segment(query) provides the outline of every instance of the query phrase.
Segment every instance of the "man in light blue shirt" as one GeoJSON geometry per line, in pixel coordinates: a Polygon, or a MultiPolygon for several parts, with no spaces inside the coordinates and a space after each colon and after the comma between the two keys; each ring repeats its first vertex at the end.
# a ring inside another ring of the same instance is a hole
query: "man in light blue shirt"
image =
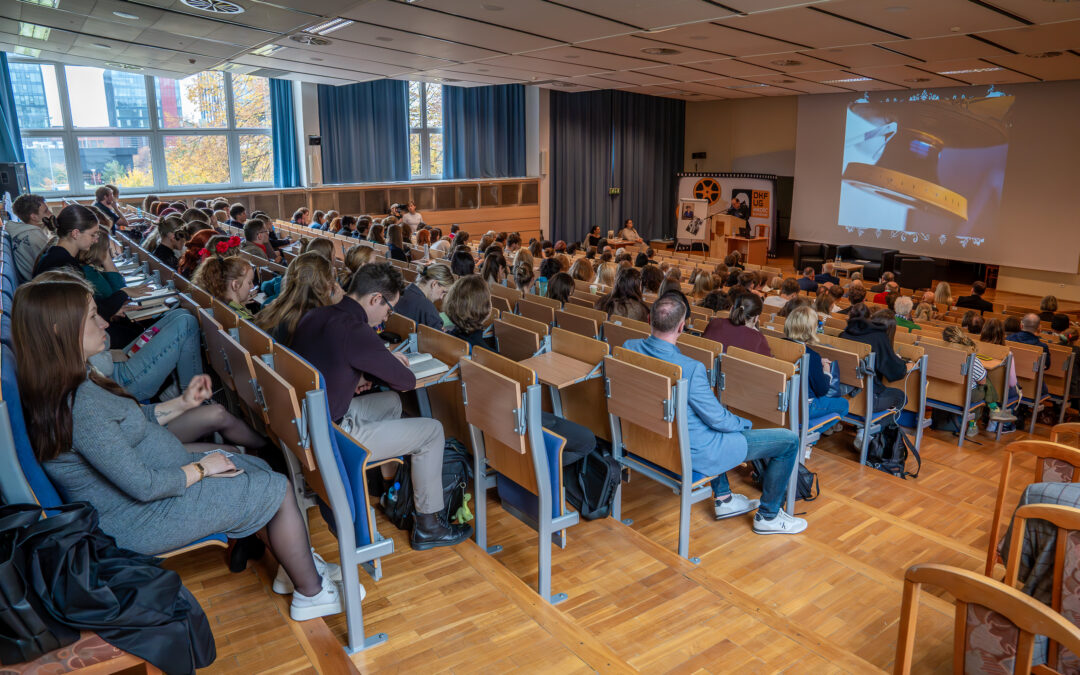
{"type": "Polygon", "coordinates": [[[627,349],[680,366],[688,385],[687,421],[693,470],[706,475],[717,475],[712,484],[715,498],[716,519],[731,518],[757,509],[752,529],[759,534],[795,534],[807,529],[806,520],[789,515],[781,509],[799,448],[798,435],[789,429],[751,430],[751,422],[727,410],[715,397],[703,364],[682,354],[677,347],[678,336],[683,332],[690,305],[681,293],[669,292],[657,299],[651,310],[652,335],[648,338],[627,341],[623,346],[627,349]],[[725,472],[744,462],[755,459],[767,460],[761,502],[732,492],[725,472]]]}

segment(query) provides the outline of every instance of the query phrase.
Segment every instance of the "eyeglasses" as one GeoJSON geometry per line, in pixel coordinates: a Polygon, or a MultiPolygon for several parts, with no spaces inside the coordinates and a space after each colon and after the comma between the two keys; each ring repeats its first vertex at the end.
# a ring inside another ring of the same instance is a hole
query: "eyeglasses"
{"type": "Polygon", "coordinates": [[[390,308],[390,313],[393,313],[396,305],[396,303],[392,303],[387,300],[385,295],[381,294],[380,295],[381,300],[382,298],[382,302],[390,308]]]}

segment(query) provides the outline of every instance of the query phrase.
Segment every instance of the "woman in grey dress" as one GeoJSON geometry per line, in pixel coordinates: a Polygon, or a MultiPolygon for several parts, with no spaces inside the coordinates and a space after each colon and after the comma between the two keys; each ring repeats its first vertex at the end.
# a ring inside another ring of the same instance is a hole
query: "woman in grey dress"
{"type": "Polygon", "coordinates": [[[219,532],[238,539],[265,528],[270,547],[295,587],[290,614],[298,621],[340,612],[339,592],[332,577],[340,578],[340,569],[313,558],[302,516],[285,477],[273,472],[258,458],[224,452],[192,453],[164,425],[210,397],[210,381],[206,375],[195,376],[182,396],[156,405],[141,406],[117,384],[91,369],[87,359],[105,348],[107,323],[99,316],[89,288],[79,281],[49,280],[24,284],[16,291],[12,315],[12,334],[16,354],[17,380],[28,432],[37,459],[67,501],[87,501],[99,512],[101,529],[115,538],[120,546],[146,554],[159,554],[219,532]]]}

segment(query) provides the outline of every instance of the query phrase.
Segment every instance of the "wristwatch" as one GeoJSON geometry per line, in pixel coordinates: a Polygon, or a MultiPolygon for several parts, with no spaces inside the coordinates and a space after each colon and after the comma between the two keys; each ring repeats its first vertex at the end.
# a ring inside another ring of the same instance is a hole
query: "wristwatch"
{"type": "Polygon", "coordinates": [[[203,465],[199,462],[195,462],[194,465],[198,471],[200,480],[206,477],[206,471],[203,465]]]}

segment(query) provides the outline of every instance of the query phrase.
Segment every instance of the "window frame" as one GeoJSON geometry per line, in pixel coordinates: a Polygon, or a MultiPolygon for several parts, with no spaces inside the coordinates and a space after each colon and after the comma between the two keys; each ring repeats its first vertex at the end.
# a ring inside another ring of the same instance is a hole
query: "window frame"
{"type": "MultiPolygon", "coordinates": [[[[443,126],[434,127],[428,125],[427,112],[427,105],[428,87],[435,86],[442,88],[442,84],[419,81],[408,81],[406,89],[406,113],[409,124],[409,131],[407,142],[411,154],[411,139],[414,133],[419,135],[420,145],[421,173],[417,175],[412,174],[411,157],[410,161],[410,181],[442,180],[444,171],[432,175],[431,169],[430,138],[432,134],[443,135],[443,126]],[[420,105],[421,127],[412,127],[412,118],[410,109],[409,88],[414,83],[420,85],[420,105]]],[[[442,110],[442,98],[440,95],[440,118],[444,114],[442,110]]],[[[445,168],[445,137],[443,141],[444,165],[445,168]]]]}
{"type": "Polygon", "coordinates": [[[40,193],[47,198],[74,197],[93,197],[94,189],[83,188],[84,177],[78,143],[80,137],[149,137],[153,182],[150,186],[124,188],[124,195],[181,193],[211,189],[231,190],[273,187],[273,181],[244,182],[242,172],[240,145],[240,136],[263,135],[270,137],[272,149],[273,119],[270,128],[249,128],[236,126],[232,73],[223,72],[227,121],[226,128],[165,128],[161,125],[157,111],[157,94],[153,75],[143,74],[150,124],[148,128],[74,127],[71,111],[66,68],[67,64],[55,61],[26,58],[11,58],[9,63],[25,63],[44,66],[51,65],[55,68],[63,126],[37,129],[19,127],[22,138],[62,138],[69,189],[65,191],[49,191],[40,193]],[[226,135],[230,181],[225,183],[168,185],[164,144],[165,136],[226,135]]]}

